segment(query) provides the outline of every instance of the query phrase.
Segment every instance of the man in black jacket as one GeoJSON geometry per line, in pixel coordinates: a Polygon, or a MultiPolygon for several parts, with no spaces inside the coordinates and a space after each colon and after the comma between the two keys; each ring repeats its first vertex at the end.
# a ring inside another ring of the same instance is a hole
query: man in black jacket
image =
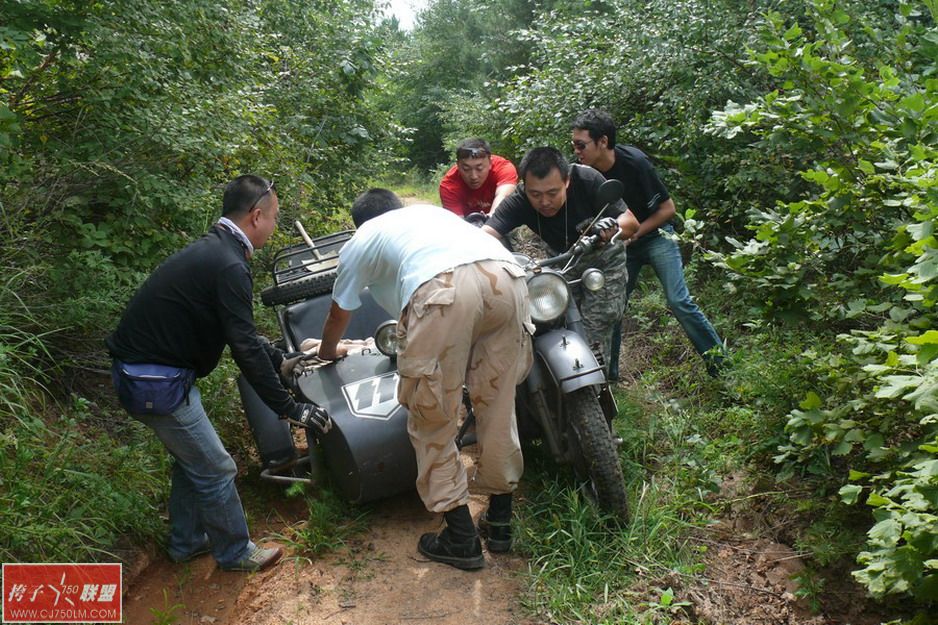
{"type": "MultiPolygon", "coordinates": [[[[245,174],[228,183],[223,196],[223,217],[203,236],[164,261],[142,285],[131,300],[115,332],[106,339],[116,384],[127,365],[146,363],[193,371],[196,377],[206,376],[216,367],[226,343],[230,348],[233,358],[263,401],[278,415],[311,424],[326,432],[331,425],[328,415],[316,405],[296,403],[277,376],[284,363],[284,355],[258,336],[253,320],[252,279],[248,259],[266,243],[276,226],[280,206],[272,181],[245,174]]],[[[210,551],[222,569],[254,572],[275,563],[281,554],[281,548],[260,548],[250,540],[244,512],[234,483],[237,468],[208,419],[197,387],[192,386],[185,400],[168,414],[133,414],[135,418],[152,428],[174,458],[169,506],[170,519],[169,554],[174,561],[183,561],[210,551]]]]}

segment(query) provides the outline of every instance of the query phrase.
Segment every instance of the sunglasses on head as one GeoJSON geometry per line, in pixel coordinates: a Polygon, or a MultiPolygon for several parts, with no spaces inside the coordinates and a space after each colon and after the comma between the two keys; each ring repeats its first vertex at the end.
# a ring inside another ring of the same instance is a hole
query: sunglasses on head
{"type": "Polygon", "coordinates": [[[273,179],[271,179],[267,186],[261,194],[257,197],[248,210],[248,214],[249,213],[254,210],[259,202],[270,192],[274,189],[275,184],[273,179]]]}
{"type": "Polygon", "coordinates": [[[457,150],[457,159],[480,158],[490,156],[490,153],[485,148],[477,147],[473,147],[471,148],[461,148],[457,150]]]}

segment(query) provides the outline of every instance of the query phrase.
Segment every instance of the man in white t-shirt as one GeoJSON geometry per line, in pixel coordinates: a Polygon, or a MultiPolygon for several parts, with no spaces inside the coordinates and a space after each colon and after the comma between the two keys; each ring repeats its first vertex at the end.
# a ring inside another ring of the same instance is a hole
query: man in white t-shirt
{"type": "Polygon", "coordinates": [[[358,230],[340,251],[332,305],[324,325],[319,357],[329,359],[344,356],[345,350],[338,344],[354,310],[361,306],[360,293],[367,287],[376,301],[399,320],[398,399],[409,411],[408,430],[417,457],[417,490],[428,510],[445,514],[446,526],[440,534],[428,533],[419,538],[418,549],[425,557],[466,570],[484,567],[481,540],[468,508],[469,496],[467,475],[455,444],[463,386],[468,387],[473,406],[480,454],[473,479],[474,490],[490,495],[488,508],[481,523],[488,533],[488,551],[498,552],[510,549],[511,497],[524,470],[514,411],[515,386],[523,380],[531,364],[530,325],[524,271],[498,241],[451,213],[429,205],[402,206],[399,198],[387,189],[371,189],[355,200],[351,213],[358,230]]]}

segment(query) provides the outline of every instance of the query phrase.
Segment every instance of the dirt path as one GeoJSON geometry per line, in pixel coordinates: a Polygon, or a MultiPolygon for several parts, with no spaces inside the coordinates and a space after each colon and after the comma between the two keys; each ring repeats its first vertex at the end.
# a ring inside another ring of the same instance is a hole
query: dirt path
{"type": "MultiPolygon", "coordinates": [[[[441,516],[428,513],[415,494],[403,495],[378,504],[369,518],[368,530],[349,549],[311,562],[287,558],[268,571],[253,575],[229,573],[217,569],[211,557],[204,556],[186,565],[176,565],[160,555],[131,587],[124,604],[125,624],[136,625],[411,625],[422,622],[437,625],[461,625],[469,622],[485,625],[513,625],[534,623],[525,619],[519,603],[522,582],[518,574],[526,565],[520,557],[486,554],[486,568],[476,572],[465,572],[426,560],[415,550],[416,540],[420,533],[439,530],[441,516]]],[[[474,516],[481,511],[484,499],[474,496],[471,505],[474,516]]],[[[273,523],[267,531],[281,529],[273,523]]]]}

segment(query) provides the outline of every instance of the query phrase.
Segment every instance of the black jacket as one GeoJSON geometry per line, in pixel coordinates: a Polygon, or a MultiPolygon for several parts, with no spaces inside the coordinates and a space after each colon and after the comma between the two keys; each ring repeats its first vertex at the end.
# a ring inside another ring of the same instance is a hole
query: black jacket
{"type": "Polygon", "coordinates": [[[280,382],[276,368],[282,360],[282,354],[258,336],[253,318],[252,278],[243,245],[228,231],[217,225],[202,237],[168,258],[152,273],[131,299],[116,330],[105,340],[111,356],[128,363],[155,363],[193,369],[198,377],[208,375],[217,365],[226,344],[230,347],[234,360],[263,401],[280,416],[295,408],[295,402],[280,382]]]}

